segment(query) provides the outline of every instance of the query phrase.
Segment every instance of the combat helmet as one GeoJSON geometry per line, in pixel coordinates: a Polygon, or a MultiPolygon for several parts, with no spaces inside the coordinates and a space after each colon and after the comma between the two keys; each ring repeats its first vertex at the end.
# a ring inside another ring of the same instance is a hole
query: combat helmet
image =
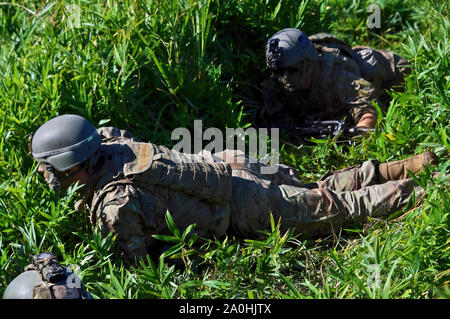
{"type": "Polygon", "coordinates": [[[6,289],[3,295],[2,299],[92,299],[92,296],[86,290],[79,277],[70,270],[62,266],[57,262],[55,257],[51,253],[47,252],[33,256],[31,264],[25,267],[24,272],[13,279],[6,289]]]}
{"type": "Polygon", "coordinates": [[[276,33],[268,39],[266,46],[266,61],[267,67],[271,69],[284,68],[294,65],[303,60],[315,61],[318,57],[318,53],[310,40],[304,32],[300,30],[291,28],[286,28],[276,33]]]}
{"type": "Polygon", "coordinates": [[[53,189],[58,189],[61,182],[72,177],[80,170],[84,168],[82,166],[77,170],[69,175],[63,176],[57,172],[64,172],[82,163],[86,163],[88,158],[94,165],[99,156],[99,150],[102,138],[98,133],[96,128],[87,120],[81,116],[69,114],[56,117],[43,124],[36,132],[29,137],[29,151],[36,161],[45,164],[45,172],[49,185],[53,189]]]}
{"type": "Polygon", "coordinates": [[[66,171],[83,162],[94,154],[99,149],[101,142],[101,138],[96,129],[89,121],[79,115],[68,114],[53,118],[41,126],[32,136],[30,142],[30,150],[33,157],[39,162],[47,163],[58,171],[66,171]]]}

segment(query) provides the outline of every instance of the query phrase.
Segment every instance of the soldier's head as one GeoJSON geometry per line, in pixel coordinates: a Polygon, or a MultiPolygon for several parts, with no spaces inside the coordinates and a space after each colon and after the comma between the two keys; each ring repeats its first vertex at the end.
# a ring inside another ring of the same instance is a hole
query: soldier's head
{"type": "Polygon", "coordinates": [[[44,253],[33,256],[31,264],[25,267],[25,271],[12,280],[6,288],[2,298],[5,299],[92,299],[91,295],[86,290],[79,277],[70,270],[62,266],[57,262],[55,257],[50,253],[44,253]]]}
{"type": "Polygon", "coordinates": [[[82,117],[77,115],[68,114],[56,117],[43,124],[34,134],[30,135],[29,144],[29,151],[33,158],[40,163],[38,170],[44,177],[46,181],[52,189],[64,189],[74,182],[78,181],[83,185],[89,176],[89,172],[96,163],[99,157],[100,150],[101,138],[96,129],[89,121],[82,117]]]}
{"type": "Polygon", "coordinates": [[[268,39],[266,46],[266,63],[268,68],[276,75],[279,82],[284,89],[290,92],[308,89],[311,84],[311,75],[313,64],[318,58],[318,54],[312,43],[304,32],[297,29],[287,28],[276,33],[268,39]]]}

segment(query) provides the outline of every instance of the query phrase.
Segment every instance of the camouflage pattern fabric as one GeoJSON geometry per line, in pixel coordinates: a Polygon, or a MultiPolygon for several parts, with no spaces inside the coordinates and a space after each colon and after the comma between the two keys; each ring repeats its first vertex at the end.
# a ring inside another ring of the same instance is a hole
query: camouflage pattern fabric
{"type": "Polygon", "coordinates": [[[239,235],[250,237],[254,236],[263,230],[270,229],[270,212],[274,215],[275,219],[281,218],[283,231],[293,226],[296,232],[308,237],[314,236],[327,235],[345,225],[362,225],[368,216],[373,217],[387,216],[404,206],[415,192],[418,197],[423,193],[423,189],[417,186],[412,179],[407,179],[379,184],[377,161],[366,161],[360,166],[342,170],[332,174],[315,185],[305,185],[299,186],[283,184],[277,184],[251,170],[245,169],[233,170],[233,199],[230,203],[231,209],[231,228],[233,232],[239,235]]]}
{"type": "Polygon", "coordinates": [[[309,90],[290,92],[284,91],[279,85],[276,77],[272,76],[262,82],[264,105],[264,116],[270,126],[275,127],[292,126],[308,120],[329,120],[341,118],[346,116],[356,124],[363,115],[367,113],[377,115],[376,109],[372,105],[372,101],[377,102],[383,110],[387,106],[388,97],[384,90],[396,87],[404,81],[404,75],[409,72],[407,60],[396,55],[390,50],[376,50],[372,48],[363,46],[355,47],[350,50],[346,47],[333,44],[321,44],[315,46],[319,53],[319,59],[314,64],[312,74],[312,85],[309,90]]]}
{"type": "Polygon", "coordinates": [[[127,257],[144,257],[156,243],[153,234],[167,234],[168,230],[165,221],[165,213],[169,210],[179,228],[183,229],[193,223],[197,223],[196,232],[200,235],[221,237],[228,233],[240,236],[253,237],[260,235],[260,231],[270,229],[270,213],[281,220],[283,230],[293,226],[297,232],[308,236],[323,235],[350,223],[361,224],[368,217],[387,216],[405,205],[415,191],[418,196],[424,191],[408,179],[378,184],[377,170],[378,161],[365,161],[361,166],[339,171],[316,183],[304,184],[296,177],[293,169],[280,164],[275,174],[261,174],[261,167],[269,165],[251,161],[240,152],[230,150],[214,154],[205,151],[199,154],[183,154],[154,144],[138,142],[122,132],[113,128],[101,128],[103,136],[110,135],[101,145],[107,161],[105,172],[109,172],[88,189],[92,189],[88,202],[92,223],[97,225],[105,235],[110,232],[117,234],[119,246],[127,257]],[[113,132],[118,135],[111,138],[113,132]]]}

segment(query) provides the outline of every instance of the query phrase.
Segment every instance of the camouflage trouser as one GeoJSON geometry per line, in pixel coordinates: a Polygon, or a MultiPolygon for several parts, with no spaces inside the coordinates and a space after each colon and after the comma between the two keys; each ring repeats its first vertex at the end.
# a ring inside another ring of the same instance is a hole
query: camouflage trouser
{"type": "Polygon", "coordinates": [[[306,236],[312,236],[328,234],[346,225],[360,225],[365,222],[367,216],[373,217],[388,216],[403,207],[414,193],[418,196],[424,192],[411,178],[395,181],[389,181],[379,184],[377,161],[366,161],[360,166],[341,170],[316,183],[307,184],[302,187],[291,185],[276,185],[258,177],[248,171],[232,171],[235,178],[233,182],[233,199],[231,205],[232,216],[231,221],[232,229],[239,234],[249,236],[270,228],[270,212],[276,220],[280,219],[283,230],[293,226],[297,233],[301,233],[306,236]]]}

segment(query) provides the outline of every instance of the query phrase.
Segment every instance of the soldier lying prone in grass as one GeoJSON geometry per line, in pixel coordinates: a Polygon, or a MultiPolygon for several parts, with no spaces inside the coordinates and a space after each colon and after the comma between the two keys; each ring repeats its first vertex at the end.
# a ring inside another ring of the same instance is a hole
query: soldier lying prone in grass
{"type": "Polygon", "coordinates": [[[403,207],[413,195],[419,196],[425,192],[408,176],[407,169],[418,174],[425,165],[435,163],[434,153],[426,153],[403,160],[387,163],[370,160],[359,166],[340,170],[315,183],[303,184],[294,174],[294,170],[282,165],[272,167],[276,173],[268,174],[262,169],[270,167],[266,164],[251,160],[238,151],[228,150],[218,153],[203,152],[198,154],[185,154],[151,143],[140,142],[128,132],[111,127],[96,128],[84,118],[76,115],[63,115],[47,121],[35,132],[30,144],[32,155],[40,164],[38,171],[43,174],[50,187],[64,189],[76,181],[84,185],[76,209],[82,211],[88,207],[91,222],[99,227],[103,234],[116,233],[120,250],[129,258],[142,257],[149,253],[155,244],[154,234],[164,234],[168,232],[164,216],[169,210],[177,226],[182,230],[195,222],[197,234],[209,237],[221,237],[228,234],[244,237],[254,237],[259,235],[261,230],[270,230],[270,213],[281,222],[281,229],[293,228],[304,236],[324,235],[350,224],[363,224],[368,216],[373,217],[388,216],[403,207]]]}

